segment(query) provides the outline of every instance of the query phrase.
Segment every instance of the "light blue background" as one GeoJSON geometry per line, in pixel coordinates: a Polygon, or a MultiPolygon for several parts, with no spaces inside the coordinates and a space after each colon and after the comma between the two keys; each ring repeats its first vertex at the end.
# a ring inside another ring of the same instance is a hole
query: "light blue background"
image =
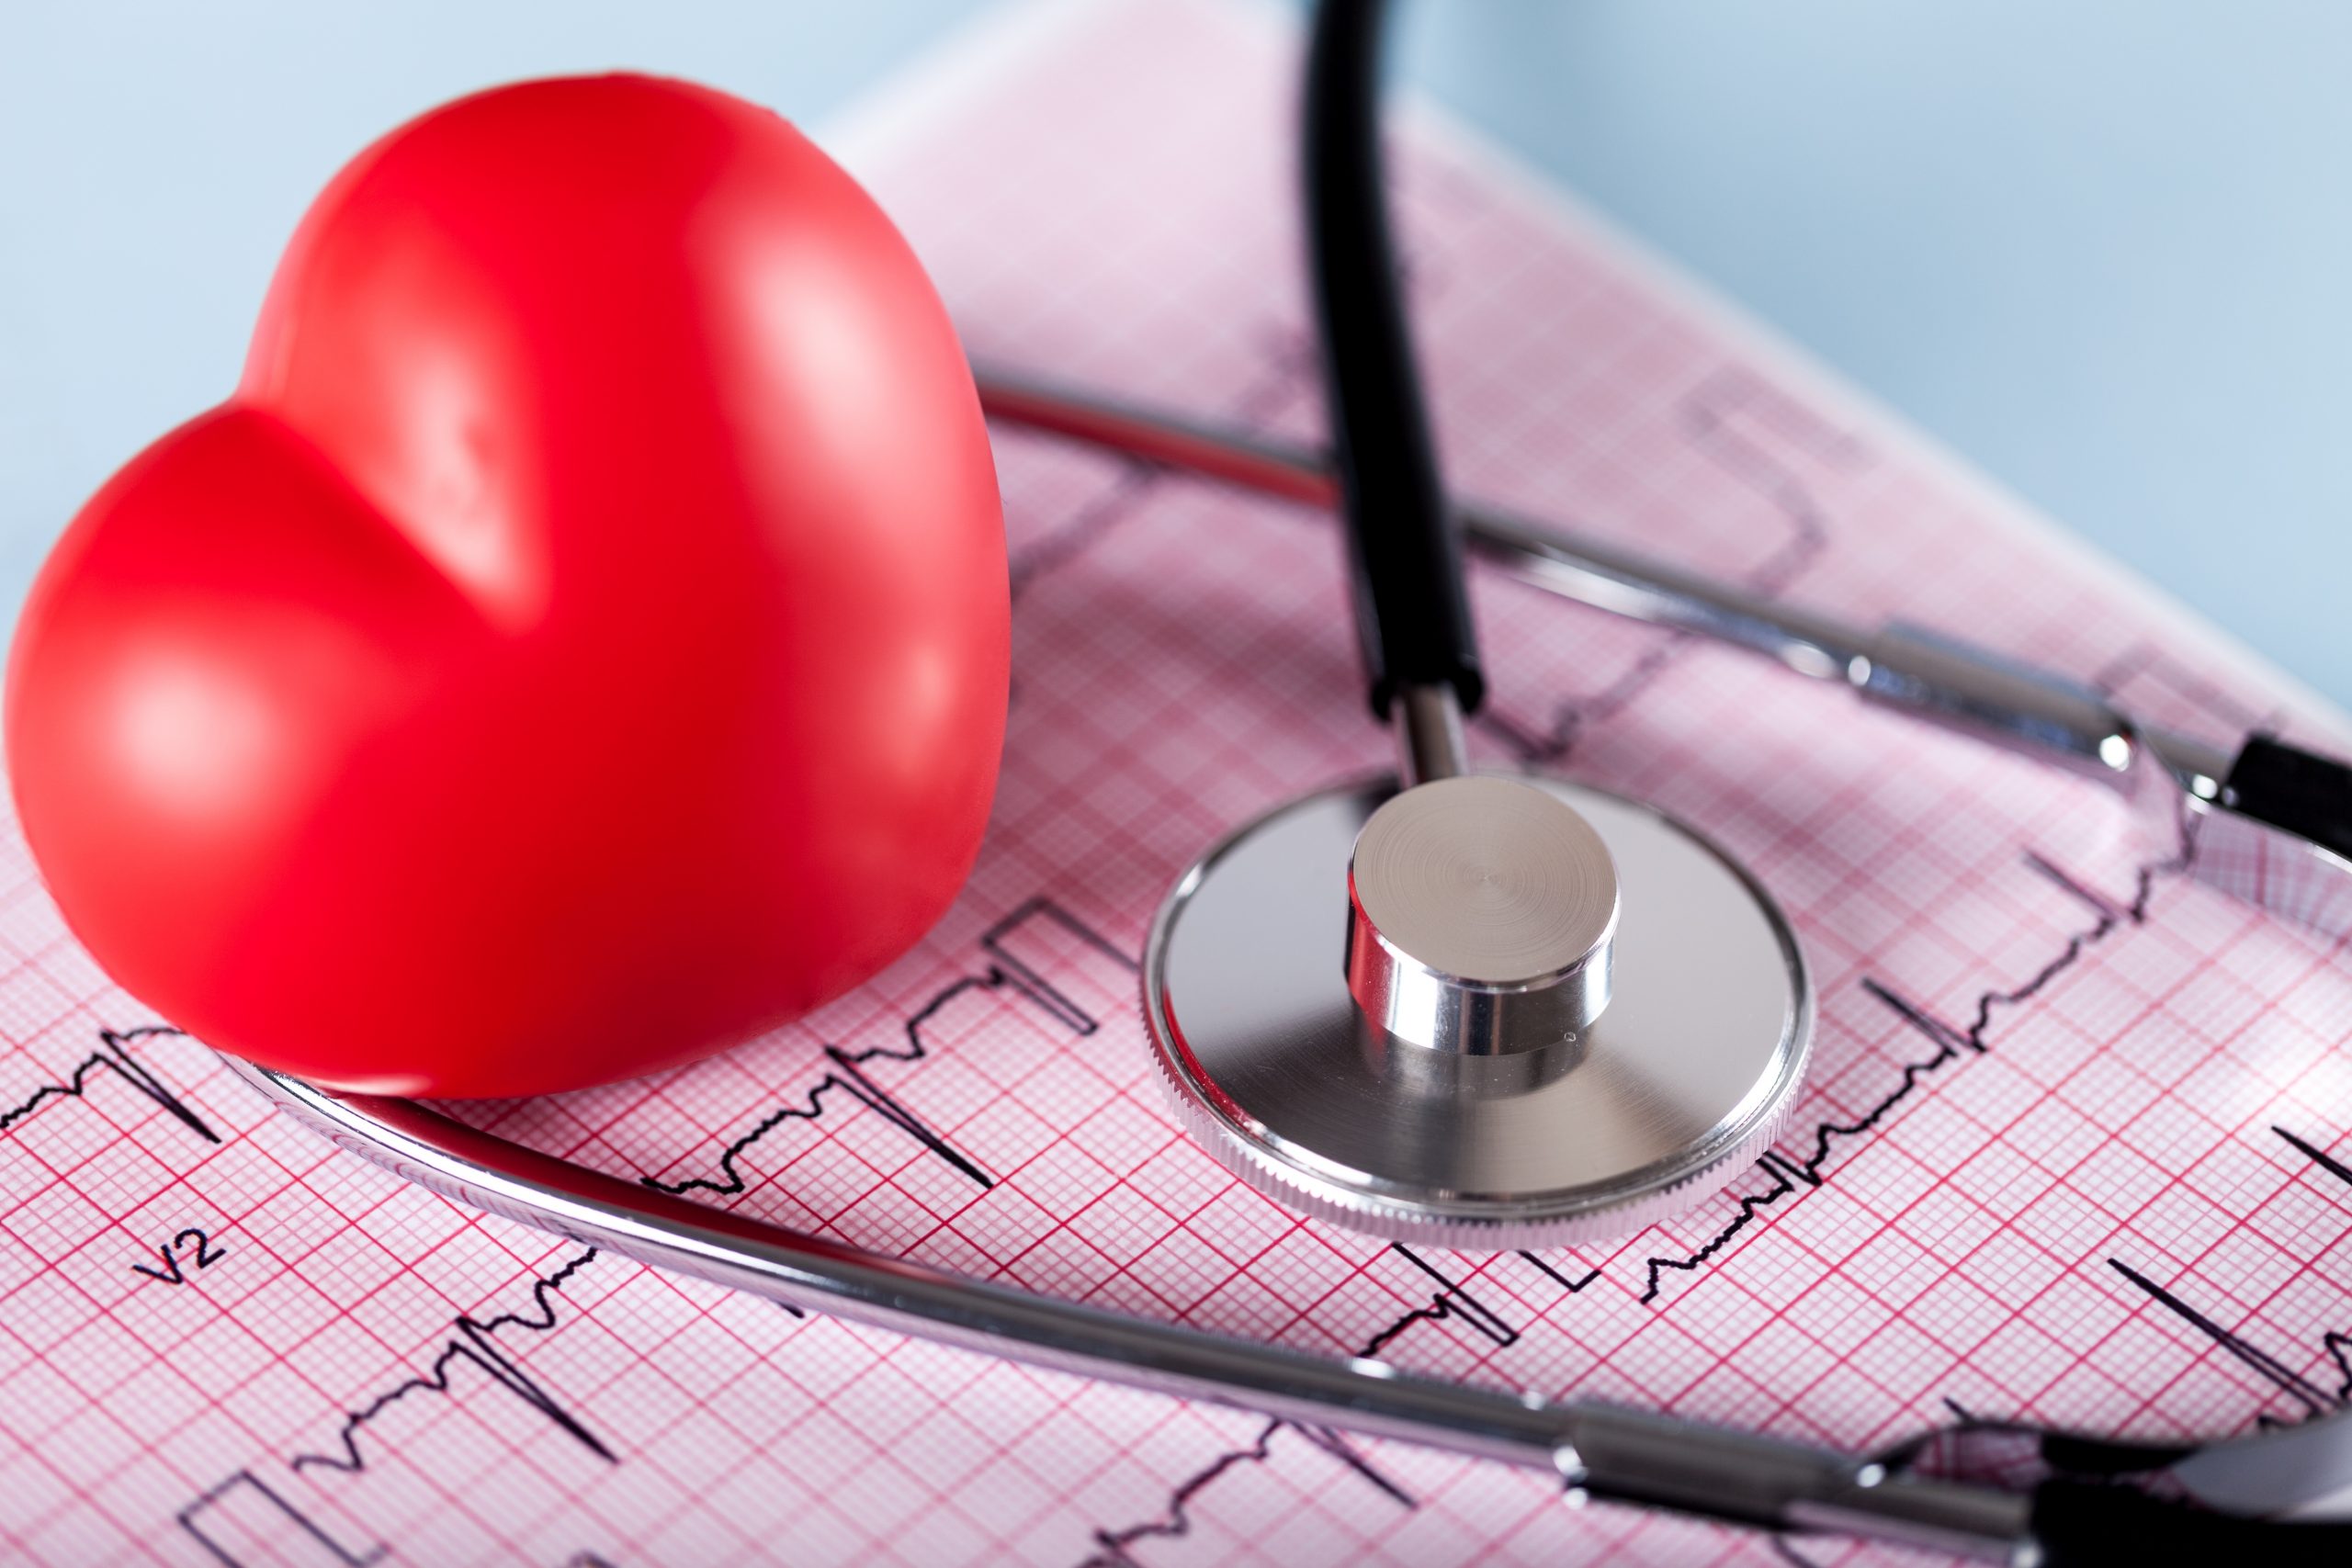
{"type": "MultiPolygon", "coordinates": [[[[2352,639],[2343,635],[2352,468],[2345,459],[2352,279],[2352,7],[2319,0],[1415,0],[1405,20],[1408,70],[1441,97],[2018,491],[2336,699],[2352,705],[2352,639]]],[[[698,4],[435,0],[329,6],[292,0],[8,1],[0,20],[0,609],[9,614],[45,547],[84,497],[131,452],[228,389],[274,256],[308,198],[352,150],[426,105],[492,80],[625,64],[698,76],[816,122],[987,6],[980,0],[707,0],[698,4]]]]}

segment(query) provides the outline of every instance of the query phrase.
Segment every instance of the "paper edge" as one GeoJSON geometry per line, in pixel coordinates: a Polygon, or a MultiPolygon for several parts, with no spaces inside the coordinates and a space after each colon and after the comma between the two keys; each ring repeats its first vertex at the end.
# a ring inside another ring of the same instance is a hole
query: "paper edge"
{"type": "Polygon", "coordinates": [[[808,136],[837,161],[851,168],[888,159],[974,99],[999,77],[1078,32],[1082,26],[1132,9],[1136,0],[1000,0],[956,26],[841,107],[823,115],[808,128],[808,136]]]}

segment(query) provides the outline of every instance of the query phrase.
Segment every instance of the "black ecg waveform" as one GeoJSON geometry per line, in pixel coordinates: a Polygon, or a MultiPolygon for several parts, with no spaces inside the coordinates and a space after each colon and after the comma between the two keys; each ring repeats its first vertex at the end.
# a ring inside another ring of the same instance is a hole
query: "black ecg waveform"
{"type": "Polygon", "coordinates": [[[1555,1281],[1571,1295],[1578,1293],[1602,1278],[1603,1270],[1599,1267],[1589,1268],[1581,1276],[1572,1279],[1532,1251],[1521,1249],[1517,1255],[1555,1281]]]}
{"type": "Polygon", "coordinates": [[[188,1104],[130,1054],[129,1045],[146,1039],[181,1036],[183,1032],[167,1025],[150,1025],[124,1031],[100,1030],[100,1043],[64,1077],[39,1087],[23,1101],[0,1112],[0,1131],[5,1131],[55,1100],[85,1098],[95,1075],[105,1071],[130,1083],[135,1089],[208,1142],[217,1145],[223,1141],[188,1104]]]}
{"type": "MultiPolygon", "coordinates": [[[[2338,1405],[2352,1403],[2352,1335],[2331,1329],[2322,1336],[2322,1348],[2335,1366],[2340,1378],[2333,1397],[2338,1405]]],[[[2352,1188],[2352,1168],[2283,1127],[2273,1126],[2274,1133],[2347,1188],[2352,1188]]]]}
{"type": "Polygon", "coordinates": [[[1289,1426],[1311,1444],[1338,1460],[1404,1508],[1410,1510],[1419,1507],[1418,1501],[1398,1483],[1371,1464],[1353,1446],[1344,1434],[1327,1427],[1293,1422],[1289,1426]]]}
{"type": "Polygon", "coordinates": [[[1248,1463],[1263,1463],[1270,1456],[1272,1440],[1288,1424],[1279,1418],[1267,1420],[1250,1445],[1219,1454],[1171,1488],[1164,1511],[1151,1519],[1114,1531],[1098,1528],[1093,1538],[1100,1551],[1086,1560],[1085,1568],[1115,1568],[1134,1562],[1125,1549],[1145,1539],[1180,1539],[1189,1534],[1193,1525],[1191,1505],[1198,1494],[1235,1467],[1248,1463]]]}
{"type": "Polygon", "coordinates": [[[2284,1127],[2273,1125],[2273,1133],[2302,1154],[2311,1161],[2348,1187],[2352,1187],[2352,1168],[2308,1141],[2284,1127]]]}
{"type": "Polygon", "coordinates": [[[1361,1358],[1374,1358],[1398,1336],[1417,1323],[1458,1320],[1501,1348],[1515,1344],[1520,1335],[1465,1288],[1399,1242],[1391,1242],[1390,1250],[1432,1280],[1439,1287],[1428,1304],[1408,1312],[1370,1338],[1356,1353],[1361,1358]]]}
{"type": "MultiPolygon", "coordinates": [[[[1793,436],[1792,421],[1802,416],[1823,460],[1839,464],[1860,460],[1866,455],[1846,433],[1814,429],[1809,417],[1785,404],[1775,390],[1739,367],[1726,367],[1693,391],[1680,409],[1686,436],[1707,458],[1758,494],[1781,515],[1787,536],[1738,586],[1767,599],[1783,592],[1826,551],[1829,537],[1825,509],[1800,475],[1764,446],[1741,434],[1731,422],[1733,413],[1750,408],[1793,436]]],[[[1699,642],[1693,633],[1668,630],[1603,688],[1556,704],[1548,725],[1540,730],[1510,718],[1494,703],[1482,707],[1476,721],[1502,740],[1531,766],[1555,767],[1566,761],[1588,728],[1625,709],[1699,642]]]]}
{"type": "Polygon", "coordinates": [[[968,977],[957,980],[906,1022],[909,1044],[902,1049],[880,1045],[853,1054],[831,1043],[822,1048],[824,1056],[835,1066],[808,1089],[805,1101],[777,1109],[729,1143],[720,1152],[718,1177],[693,1177],[672,1182],[650,1176],[639,1179],[642,1185],[673,1195],[701,1191],[725,1196],[744,1193],[748,1185],[739,1164],[741,1157],[778,1128],[795,1121],[814,1121],[826,1113],[828,1094],[840,1090],[910,1134],[917,1143],[986,1190],[993,1186],[995,1178],[880,1088],[861,1068],[877,1058],[913,1063],[928,1055],[920,1030],[940,1010],[967,991],[992,987],[989,980],[968,977]]]}
{"type": "MultiPolygon", "coordinates": [[[[1133,1562],[1125,1549],[1147,1538],[1173,1539],[1188,1535],[1192,1527],[1191,1505],[1199,1492],[1238,1466],[1268,1461],[1273,1438],[1287,1426],[1348,1466],[1407,1510],[1417,1508],[1418,1501],[1399,1484],[1375,1469],[1334,1432],[1277,1418],[1269,1420],[1250,1444],[1218,1454],[1174,1487],[1160,1513],[1149,1520],[1117,1530],[1097,1529],[1094,1539],[1099,1551],[1088,1561],[1090,1568],[1110,1568],[1133,1562]]],[[[1500,1348],[1516,1343],[1521,1334],[1458,1281],[1402,1244],[1391,1242],[1389,1250],[1428,1277],[1438,1287],[1426,1304],[1409,1309],[1367,1338],[1355,1353],[1363,1359],[1373,1357],[1417,1323],[1458,1320],[1500,1348]]],[[[1573,1296],[1601,1278],[1597,1267],[1572,1279],[1532,1252],[1521,1251],[1521,1258],[1573,1296]]]]}
{"type": "Polygon", "coordinates": [[[1755,1163],[1774,1180],[1771,1188],[1740,1197],[1734,1216],[1702,1245],[1685,1256],[1647,1258],[1641,1302],[1657,1301],[1668,1272],[1692,1272],[1720,1253],[1765,1210],[1801,1190],[1820,1187],[1838,1142],[1860,1137],[1875,1130],[1928,1078],[1959,1059],[1985,1053],[1996,1011],[2029,1002],[2120,929],[2145,921],[2156,877],[2185,869],[2189,851],[2185,844],[2175,855],[2135,868],[2133,898],[2120,908],[2091,892],[2038,854],[2027,852],[2025,863],[2092,908],[2094,923],[2069,935],[2063,948],[2023,983],[2012,987],[1989,987],[1977,996],[1971,1020],[1963,1029],[1946,1022],[1876,978],[1863,978],[1861,987],[1935,1045],[1932,1055],[1905,1065],[1893,1089],[1859,1116],[1841,1122],[1824,1121],[1812,1131],[1810,1150],[1802,1159],[1770,1149],[1755,1163]]]}
{"type": "Polygon", "coordinates": [[[2170,1291],[2118,1258],[2109,1258],[2109,1266],[2168,1311],[2211,1339],[2214,1344],[2302,1405],[2309,1416],[2323,1415],[2343,1404],[2343,1398],[2317,1386],[2242,1337],[2226,1328],[2170,1291]]]}
{"type": "MultiPolygon", "coordinates": [[[[2327,1415],[2352,1404],[2352,1334],[2332,1329],[2322,1334],[2321,1348],[2337,1372],[2337,1384],[2331,1390],[2312,1382],[2239,1334],[2225,1327],[2177,1294],[2118,1258],[2109,1258],[2109,1266],[2156,1303],[2303,1408],[2306,1418],[2327,1415]]],[[[2352,1188],[2352,1167],[2285,1127],[2273,1125],[2274,1134],[2337,1181],[2352,1188]]],[[[2268,1417],[2262,1417],[2263,1425],[2276,1425],[2268,1417]]]]}
{"type": "Polygon", "coordinates": [[[354,1552],[279,1492],[248,1470],[240,1470],[202,1494],[175,1515],[177,1523],[213,1558],[226,1568],[244,1568],[244,1564],[204,1521],[204,1515],[247,1493],[257,1496],[279,1516],[299,1529],[310,1544],[334,1562],[351,1568],[362,1568],[381,1559],[389,1549],[379,1544],[361,1552],[354,1552]]]}
{"type": "MultiPolygon", "coordinates": [[[[926,1054],[921,1028],[956,998],[973,989],[1010,987],[1081,1036],[1094,1032],[1100,1022],[1007,946],[1009,935],[1034,919],[1050,922],[1081,944],[1132,969],[1134,962],[1097,932],[1045,898],[1033,898],[990,927],[979,940],[991,963],[985,977],[965,977],[944,987],[908,1023],[906,1048],[881,1047],[855,1054],[828,1048],[834,1068],[801,1105],[769,1118],[729,1146],[720,1161],[724,1179],[649,1184],[668,1190],[741,1191],[744,1184],[735,1160],[760,1137],[794,1116],[818,1114],[829,1089],[839,1089],[877,1111],[987,1186],[989,1179],[873,1083],[860,1067],[875,1059],[918,1060],[926,1054]]],[[[368,1424],[412,1395],[451,1393],[452,1375],[460,1365],[477,1368],[601,1459],[616,1463],[618,1456],[499,1346],[495,1337],[504,1329],[545,1333],[556,1325],[555,1294],[599,1254],[592,1247],[532,1284],[530,1308],[489,1317],[461,1316],[424,1372],[409,1378],[346,1414],[330,1450],[296,1454],[288,1463],[295,1473],[316,1469],[355,1475],[368,1467],[358,1439],[368,1424]]],[[[384,1548],[355,1555],[248,1468],[235,1472],[181,1510],[177,1522],[216,1559],[235,1568],[238,1561],[205,1522],[208,1512],[227,1500],[253,1495],[296,1524],[314,1545],[352,1568],[376,1560],[384,1548]]],[[[1397,1490],[1331,1434],[1317,1439],[1393,1495],[1397,1490]]]]}
{"type": "MultiPolygon", "coordinates": [[[[616,1464],[619,1457],[498,1345],[494,1336],[506,1329],[545,1334],[557,1325],[554,1295],[599,1254],[590,1247],[553,1271],[533,1280],[530,1308],[481,1318],[466,1314],[454,1320],[452,1331],[424,1372],[408,1378],[345,1415],[331,1450],[301,1452],[289,1459],[288,1468],[297,1474],[311,1468],[355,1475],[368,1467],[357,1440],[366,1426],[400,1403],[418,1393],[449,1394],[455,1370],[462,1364],[479,1369],[602,1460],[616,1464]]],[[[240,1561],[203,1525],[206,1513],[243,1488],[253,1488],[342,1562],[356,1565],[374,1561],[384,1548],[356,1556],[249,1469],[238,1471],[179,1511],[176,1521],[217,1560],[236,1568],[240,1561]]]]}
{"type": "Polygon", "coordinates": [[[483,1320],[462,1314],[453,1322],[453,1331],[424,1372],[410,1378],[347,1414],[337,1436],[337,1452],[301,1452],[288,1462],[296,1472],[316,1466],[352,1474],[363,1470],[366,1462],[356,1444],[363,1427],[400,1401],[418,1393],[447,1394],[454,1369],[462,1363],[478,1368],[608,1463],[618,1460],[604,1443],[497,1346],[492,1336],[502,1329],[515,1328],[540,1334],[555,1327],[554,1294],[599,1254],[592,1246],[548,1275],[535,1280],[531,1288],[532,1308],[528,1313],[503,1313],[483,1320]]]}
{"type": "Polygon", "coordinates": [[[826,1113],[829,1095],[838,1091],[878,1113],[983,1189],[992,1188],[995,1178],[874,1082],[862,1068],[876,1061],[919,1063],[930,1055],[923,1031],[944,1009],[967,993],[997,991],[1009,985],[1081,1036],[1094,1033],[1100,1022],[1007,949],[1006,938],[1031,920],[1051,921],[1085,945],[1132,971],[1137,966],[1130,956],[1046,897],[1032,897],[990,926],[978,941],[990,962],[984,975],[960,976],[942,987],[903,1023],[904,1045],[875,1045],[854,1053],[830,1043],[822,1051],[832,1066],[797,1102],[776,1109],[729,1142],[720,1152],[717,1177],[693,1177],[673,1182],[651,1177],[639,1178],[643,1185],[672,1194],[703,1191],[723,1196],[741,1194],[748,1185],[739,1161],[748,1151],[779,1128],[792,1122],[814,1121],[826,1113]]]}
{"type": "MultiPolygon", "coordinates": [[[[1013,550],[1009,560],[1010,594],[1017,604],[1033,582],[1092,550],[1112,532],[1130,519],[1177,469],[1149,458],[1121,453],[1119,472],[1111,482],[1077,508],[1062,523],[1013,550]]],[[[1268,361],[1227,412],[1246,428],[1270,420],[1283,406],[1314,387],[1320,365],[1311,344],[1301,341],[1270,344],[1268,361]]],[[[1221,482],[1194,474],[1200,482],[1221,482]]]]}
{"type": "Polygon", "coordinates": [[[1272,1417],[1262,1427],[1250,1444],[1218,1454],[1171,1488],[1166,1506],[1157,1517],[1114,1531],[1098,1528],[1092,1539],[1098,1550],[1085,1561],[1083,1568],[1132,1568],[1135,1561],[1126,1549],[1147,1539],[1174,1540],[1189,1535],[1193,1527],[1192,1502],[1201,1491],[1238,1466],[1268,1461],[1273,1438],[1286,1428],[1336,1460],[1407,1510],[1418,1509],[1419,1502],[1398,1483],[1366,1461],[1341,1434],[1326,1427],[1272,1417]]]}

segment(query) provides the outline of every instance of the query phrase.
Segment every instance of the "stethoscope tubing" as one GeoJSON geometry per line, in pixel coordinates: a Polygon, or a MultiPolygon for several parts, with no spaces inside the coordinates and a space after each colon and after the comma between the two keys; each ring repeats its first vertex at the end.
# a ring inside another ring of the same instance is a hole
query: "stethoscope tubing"
{"type": "Polygon", "coordinates": [[[1408,758],[1420,750],[1444,775],[1466,770],[1459,748],[1411,733],[1420,716],[1395,704],[1401,694],[1443,688],[1453,713],[1475,714],[1484,697],[1485,681],[1466,592],[1461,535],[1450,513],[1417,364],[1389,220],[1380,109],[1385,0],[1324,0],[1315,9],[1306,51],[1301,115],[1302,213],[1316,340],[1331,426],[1356,627],[1374,713],[1402,730],[1408,758]]]}
{"type": "Polygon", "coordinates": [[[1571,1496],[1638,1504],[1753,1528],[1849,1534],[2011,1563],[2031,1549],[2030,1498],[1983,1487],[1889,1473],[1872,1461],[1657,1415],[1587,1403],[1557,1403],[1423,1379],[1369,1358],[1320,1358],[978,1280],[699,1204],[520,1145],[407,1099],[333,1093],[266,1067],[224,1056],[236,1075],[334,1145],[453,1201],[644,1263],[829,1315],[1076,1375],[1259,1412],[1283,1421],[1389,1438],[1558,1474],[1571,1496]]]}

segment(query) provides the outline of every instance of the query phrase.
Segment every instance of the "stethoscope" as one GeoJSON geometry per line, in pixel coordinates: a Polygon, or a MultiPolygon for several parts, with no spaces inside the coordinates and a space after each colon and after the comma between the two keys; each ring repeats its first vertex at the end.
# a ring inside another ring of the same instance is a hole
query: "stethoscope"
{"type": "MultiPolygon", "coordinates": [[[[1464,545],[1539,588],[1613,613],[1755,650],[1884,704],[2111,783],[2184,872],[2334,935],[2352,931],[2352,769],[2257,734],[2232,754],[2134,723],[2094,692],[1900,626],[1865,632],[1492,510],[1450,504],[1440,481],[1395,278],[1376,138],[1380,0],[1324,0],[1312,30],[1306,90],[1307,226],[1337,458],[982,370],[981,400],[993,417],[1345,513],[1371,705],[1396,735],[1397,778],[1319,791],[1237,828],[1181,875],[1150,929],[1143,998],[1154,1055],[1185,1127],[1232,1170],[1296,1211],[1381,1235],[1486,1249],[1558,1243],[1639,1228],[1715,1193],[1772,1140],[1801,1086],[1814,1021],[1813,988],[1790,924],[1766,888],[1703,835],[1655,807],[1564,780],[1470,772],[1462,731],[1484,688],[1464,586],[1464,545]]],[[[2225,1547],[2337,1560],[2352,1513],[2352,1427],[2333,1418],[2188,1451],[1994,1434],[2028,1450],[2024,1490],[1924,1474],[1913,1452],[1852,1457],[1642,1412],[1461,1387],[1407,1375],[1376,1359],[1316,1358],[984,1283],[699,1205],[529,1149],[408,1100],[338,1094],[232,1059],[239,1074],[334,1143],[450,1198],[657,1266],[882,1326],[1125,1383],[1557,1472],[1570,1497],[1643,1505],[1766,1529],[1847,1533],[2010,1562],[2199,1560],[2225,1547]]]]}

